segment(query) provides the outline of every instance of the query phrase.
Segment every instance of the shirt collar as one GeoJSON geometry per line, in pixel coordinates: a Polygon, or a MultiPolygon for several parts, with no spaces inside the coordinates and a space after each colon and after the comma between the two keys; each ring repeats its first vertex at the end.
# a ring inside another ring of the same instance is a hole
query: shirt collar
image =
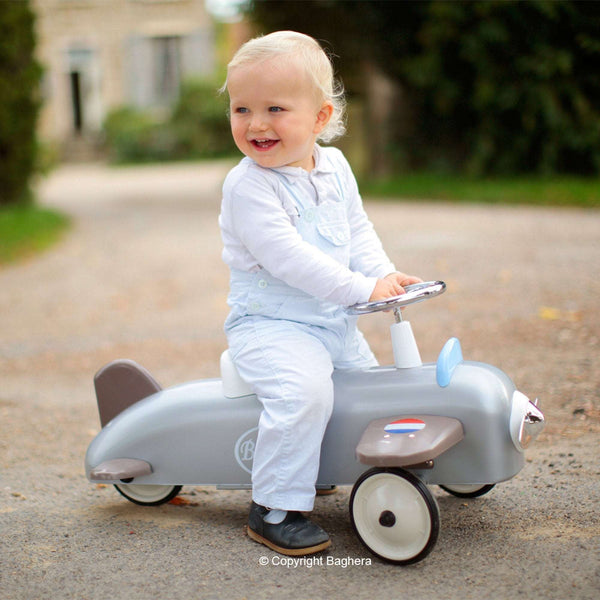
{"type": "Polygon", "coordinates": [[[317,144],[315,144],[313,155],[315,162],[315,166],[312,171],[308,172],[304,169],[300,167],[290,167],[286,166],[272,169],[271,170],[285,177],[286,180],[290,183],[295,183],[298,179],[307,177],[310,175],[335,173],[335,168],[331,162],[324,153],[322,148],[317,144]]]}

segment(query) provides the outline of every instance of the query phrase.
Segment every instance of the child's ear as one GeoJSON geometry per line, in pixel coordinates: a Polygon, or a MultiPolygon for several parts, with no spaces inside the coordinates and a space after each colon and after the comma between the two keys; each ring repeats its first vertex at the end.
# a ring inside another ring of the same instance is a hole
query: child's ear
{"type": "Polygon", "coordinates": [[[317,115],[315,126],[313,133],[317,134],[321,133],[330,120],[332,116],[334,108],[331,102],[328,101],[323,103],[317,115]]]}

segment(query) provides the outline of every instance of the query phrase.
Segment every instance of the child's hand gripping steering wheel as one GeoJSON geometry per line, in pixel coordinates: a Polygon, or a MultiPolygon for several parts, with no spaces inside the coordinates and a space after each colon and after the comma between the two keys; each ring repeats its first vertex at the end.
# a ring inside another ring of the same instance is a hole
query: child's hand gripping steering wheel
{"type": "Polygon", "coordinates": [[[404,286],[405,293],[401,295],[370,302],[359,303],[346,308],[349,315],[361,315],[376,312],[393,310],[397,320],[401,320],[400,309],[411,304],[417,303],[434,297],[444,292],[446,288],[446,284],[441,281],[431,281],[404,286]]]}

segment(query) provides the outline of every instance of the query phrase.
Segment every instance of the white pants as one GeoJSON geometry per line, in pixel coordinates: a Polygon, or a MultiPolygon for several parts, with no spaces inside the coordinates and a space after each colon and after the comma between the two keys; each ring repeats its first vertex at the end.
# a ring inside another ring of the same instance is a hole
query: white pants
{"type": "Polygon", "coordinates": [[[263,405],[252,471],[253,498],[256,503],[267,507],[288,510],[309,511],[313,509],[322,438],[333,409],[333,385],[331,377],[334,368],[371,367],[377,363],[361,333],[356,329],[353,319],[344,325],[345,335],[340,335],[340,326],[335,331],[292,321],[249,316],[242,319],[228,332],[229,344],[234,361],[243,379],[249,383],[263,405]]]}

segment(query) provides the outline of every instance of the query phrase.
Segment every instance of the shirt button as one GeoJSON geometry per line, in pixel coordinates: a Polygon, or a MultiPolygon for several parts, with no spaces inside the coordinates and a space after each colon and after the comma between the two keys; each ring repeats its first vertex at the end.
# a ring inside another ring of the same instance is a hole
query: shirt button
{"type": "Polygon", "coordinates": [[[261,307],[260,303],[256,302],[252,302],[249,307],[251,311],[258,311],[261,307]]]}
{"type": "Polygon", "coordinates": [[[266,288],[268,285],[268,284],[264,279],[260,279],[258,283],[258,287],[262,289],[266,288]]]}
{"type": "Polygon", "coordinates": [[[312,222],[314,219],[314,211],[310,209],[307,209],[304,214],[304,219],[308,222],[312,222]]]}

